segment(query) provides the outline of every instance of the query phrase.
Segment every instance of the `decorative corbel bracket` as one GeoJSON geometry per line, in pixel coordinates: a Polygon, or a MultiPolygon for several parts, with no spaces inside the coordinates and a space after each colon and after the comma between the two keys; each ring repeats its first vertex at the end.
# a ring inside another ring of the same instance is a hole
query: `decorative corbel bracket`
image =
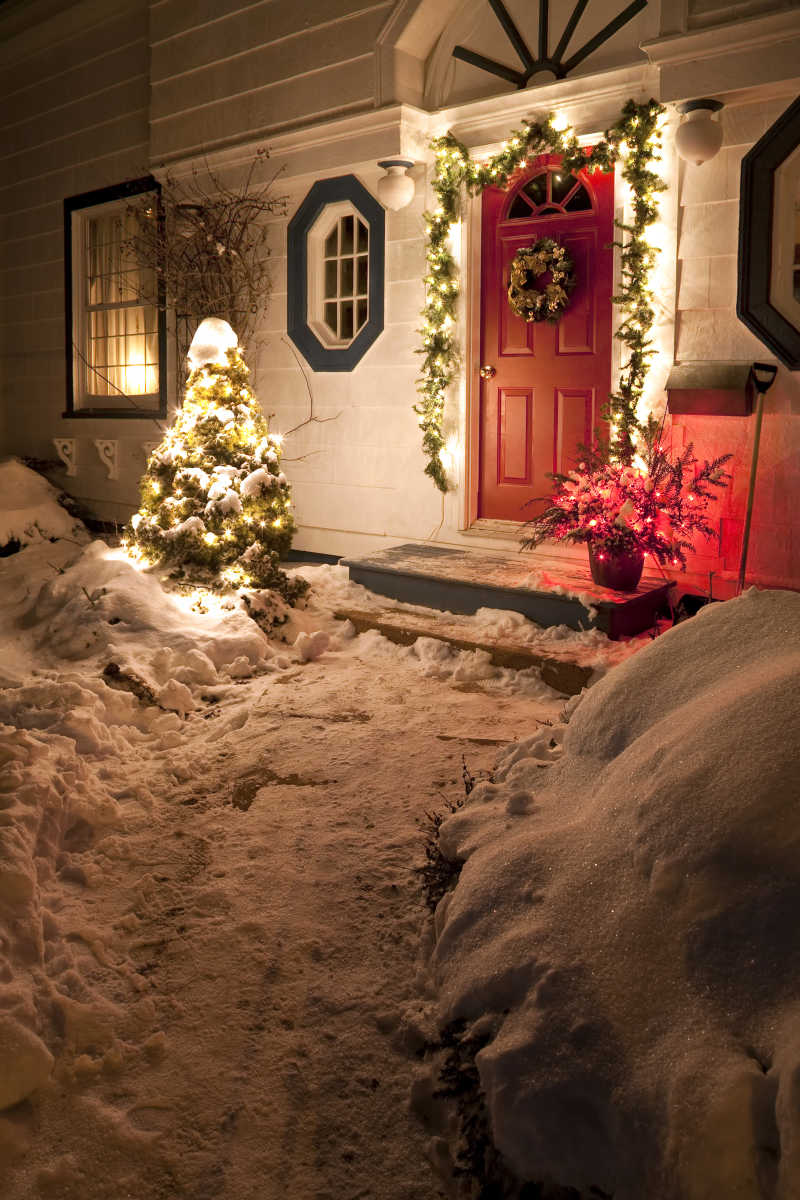
{"type": "Polygon", "coordinates": [[[107,478],[110,480],[115,480],[119,478],[118,446],[118,440],[98,439],[93,440],[102,464],[107,469],[107,478]]]}
{"type": "Polygon", "coordinates": [[[61,461],[66,465],[66,476],[73,476],[77,475],[76,456],[77,444],[75,438],[60,438],[58,437],[51,440],[61,461]]]}

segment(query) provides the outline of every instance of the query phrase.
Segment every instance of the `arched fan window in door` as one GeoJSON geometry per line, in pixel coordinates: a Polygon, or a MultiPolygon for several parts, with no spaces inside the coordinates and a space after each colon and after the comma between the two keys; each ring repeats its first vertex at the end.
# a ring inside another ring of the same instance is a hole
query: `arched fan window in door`
{"type": "Polygon", "coordinates": [[[545,170],[531,178],[512,198],[507,214],[507,219],[528,219],[547,215],[568,214],[592,209],[592,200],[586,187],[572,173],[564,173],[554,170],[545,170]]]}

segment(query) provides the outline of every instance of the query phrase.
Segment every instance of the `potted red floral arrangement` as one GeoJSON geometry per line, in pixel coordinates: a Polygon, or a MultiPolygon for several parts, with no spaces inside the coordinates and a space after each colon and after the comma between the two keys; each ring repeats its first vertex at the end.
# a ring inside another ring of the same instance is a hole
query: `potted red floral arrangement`
{"type": "Polygon", "coordinates": [[[660,443],[661,428],[652,424],[644,433],[642,454],[614,461],[607,445],[599,442],[590,448],[581,447],[581,458],[574,471],[551,476],[556,484],[549,508],[524,526],[522,549],[533,549],[546,540],[587,542],[592,579],[600,585],[624,591],[635,591],[641,576],[645,554],[650,554],[659,564],[686,569],[686,552],[693,549],[693,535],[698,533],[708,538],[715,534],[706,514],[716,489],[726,486],[731,476],[723,467],[732,455],[725,455],[699,465],[690,443],[679,456],[672,458],[660,443]]]}

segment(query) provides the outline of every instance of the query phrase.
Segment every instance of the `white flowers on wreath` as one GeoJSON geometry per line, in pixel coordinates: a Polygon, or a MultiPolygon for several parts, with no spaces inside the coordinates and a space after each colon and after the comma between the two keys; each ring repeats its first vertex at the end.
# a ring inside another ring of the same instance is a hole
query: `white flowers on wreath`
{"type": "Polygon", "coordinates": [[[543,321],[556,322],[568,306],[570,294],[576,285],[573,260],[567,248],[551,238],[542,238],[532,246],[519,249],[512,260],[508,296],[509,304],[513,312],[529,323],[543,321]],[[549,271],[551,279],[543,288],[536,287],[533,280],[549,271]]]}

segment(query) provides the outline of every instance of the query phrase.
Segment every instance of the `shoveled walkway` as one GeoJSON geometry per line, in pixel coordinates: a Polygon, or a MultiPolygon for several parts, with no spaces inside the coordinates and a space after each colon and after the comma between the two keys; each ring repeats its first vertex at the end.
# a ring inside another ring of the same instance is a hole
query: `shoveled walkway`
{"type": "Polygon", "coordinates": [[[191,717],[173,750],[143,752],[139,777],[127,803],[125,828],[86,852],[95,866],[89,888],[64,882],[60,918],[95,994],[76,996],[76,1009],[93,1015],[74,1026],[86,1049],[43,1102],[32,1144],[11,1181],[14,1200],[433,1200],[444,1193],[429,1164],[433,1135],[410,1109],[409,1093],[424,1067],[418,1055],[429,1023],[420,952],[429,925],[414,869],[422,863],[421,819],[462,794],[462,753],[474,774],[491,767],[497,745],[531,733],[539,721],[556,718],[561,702],[493,694],[425,677],[413,659],[380,642],[360,656],[358,638],[349,651],[248,681],[191,717]]]}

